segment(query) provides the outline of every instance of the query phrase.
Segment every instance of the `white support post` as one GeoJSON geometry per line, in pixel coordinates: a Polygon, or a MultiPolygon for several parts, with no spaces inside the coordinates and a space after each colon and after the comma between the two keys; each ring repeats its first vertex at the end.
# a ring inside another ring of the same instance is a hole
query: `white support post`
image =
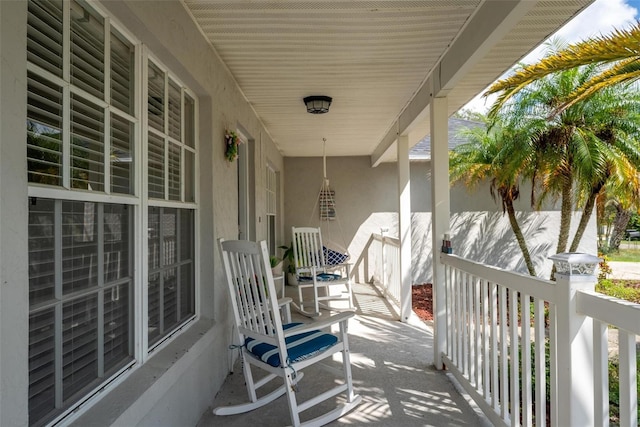
{"type": "Polygon", "coordinates": [[[412,239],[411,215],[410,175],[409,152],[409,137],[404,135],[398,137],[397,147],[398,169],[398,203],[400,254],[400,276],[401,280],[400,297],[401,322],[407,322],[409,318],[412,308],[411,297],[412,276],[411,267],[411,259],[412,255],[411,251],[412,239]]]}
{"type": "Polygon", "coordinates": [[[557,403],[558,425],[573,427],[594,425],[594,395],[595,397],[593,370],[594,366],[593,355],[593,319],[577,312],[577,294],[579,290],[594,291],[597,280],[594,273],[600,259],[591,255],[576,253],[562,253],[550,257],[556,266],[557,318],[557,366],[557,403]]]}
{"type": "Polygon", "coordinates": [[[444,235],[449,230],[450,210],[449,178],[448,163],[448,131],[447,98],[433,98],[430,107],[431,150],[432,230],[432,257],[433,273],[432,282],[434,307],[434,364],[437,369],[443,369],[442,353],[446,351],[446,327],[447,323],[445,301],[445,277],[444,266],[440,261],[438,256],[444,235]]]}

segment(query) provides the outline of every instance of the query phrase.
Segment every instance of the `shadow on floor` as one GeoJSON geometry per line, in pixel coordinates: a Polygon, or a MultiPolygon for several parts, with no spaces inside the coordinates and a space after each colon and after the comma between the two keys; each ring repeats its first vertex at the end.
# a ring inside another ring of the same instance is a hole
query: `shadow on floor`
{"type": "MultiPolygon", "coordinates": [[[[444,373],[433,368],[433,337],[431,328],[416,319],[408,324],[399,322],[394,308],[385,301],[377,290],[368,284],[358,284],[353,287],[357,314],[350,322],[349,331],[354,387],[357,393],[362,396],[362,402],[356,409],[329,425],[370,426],[469,426],[484,425],[464,398],[459,394],[444,373]]],[[[233,374],[229,375],[211,406],[198,422],[197,427],[224,426],[234,427],[277,426],[290,425],[287,403],[282,397],[266,407],[244,414],[223,417],[213,415],[210,410],[217,406],[244,402],[247,396],[241,366],[237,362],[233,374]]],[[[299,401],[318,394],[336,380],[318,367],[305,368],[305,376],[299,384],[299,401]]],[[[305,411],[303,421],[319,414],[323,409],[319,407],[305,411]]],[[[327,408],[336,403],[328,401],[327,408]]]]}

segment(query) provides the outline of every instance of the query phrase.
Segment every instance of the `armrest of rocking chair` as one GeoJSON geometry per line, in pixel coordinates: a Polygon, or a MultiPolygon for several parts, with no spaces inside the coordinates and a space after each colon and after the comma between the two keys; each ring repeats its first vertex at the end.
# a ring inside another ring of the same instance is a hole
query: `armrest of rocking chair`
{"type": "Polygon", "coordinates": [[[348,321],[352,317],[356,314],[352,311],[346,311],[328,317],[323,319],[319,321],[303,324],[290,328],[284,331],[285,338],[289,336],[298,334],[310,331],[322,329],[326,328],[334,324],[348,321]]]}
{"type": "Polygon", "coordinates": [[[288,305],[292,302],[292,298],[288,297],[284,297],[277,300],[278,306],[281,308],[286,305],[288,305]]]}

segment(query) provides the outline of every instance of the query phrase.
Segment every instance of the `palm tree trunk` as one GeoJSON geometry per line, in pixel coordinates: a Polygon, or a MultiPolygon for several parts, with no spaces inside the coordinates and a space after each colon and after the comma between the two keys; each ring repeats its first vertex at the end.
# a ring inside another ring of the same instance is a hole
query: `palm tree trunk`
{"type": "Polygon", "coordinates": [[[625,232],[631,217],[631,210],[623,209],[620,205],[616,203],[615,205],[616,209],[616,213],[613,225],[613,230],[610,237],[609,248],[612,250],[618,250],[621,242],[624,237],[625,232]]]}
{"type": "Polygon", "coordinates": [[[515,236],[524,258],[528,271],[531,276],[536,276],[535,270],[524,236],[516,218],[515,211],[512,200],[508,198],[503,199],[511,226],[515,236]]]}
{"type": "Polygon", "coordinates": [[[571,223],[572,207],[572,187],[571,178],[567,178],[567,182],[563,186],[561,200],[561,214],[559,235],[556,253],[561,253],[565,252],[568,242],[571,223]]]}
{"type": "Polygon", "coordinates": [[[592,215],[598,193],[594,190],[589,196],[585,204],[578,227],[569,250],[569,252],[575,252],[578,247],[585,230],[592,215]]]}
{"type": "MultiPolygon", "coordinates": [[[[563,185],[561,199],[561,212],[560,227],[556,254],[564,253],[566,250],[571,225],[572,205],[572,181],[570,176],[565,178],[565,182],[563,185]]],[[[551,272],[550,279],[555,281],[555,265],[554,265],[551,272]]]]}

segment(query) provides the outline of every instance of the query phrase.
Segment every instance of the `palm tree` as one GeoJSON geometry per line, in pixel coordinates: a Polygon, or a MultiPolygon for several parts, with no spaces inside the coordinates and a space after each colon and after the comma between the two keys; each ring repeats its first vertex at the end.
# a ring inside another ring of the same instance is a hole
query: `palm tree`
{"type": "Polygon", "coordinates": [[[547,199],[560,199],[561,217],[557,253],[565,252],[568,244],[571,219],[575,198],[585,204],[581,220],[569,250],[576,250],[592,213],[596,198],[605,185],[614,185],[614,181],[633,187],[630,183],[637,182],[635,167],[638,158],[638,147],[634,137],[638,135],[638,107],[640,99],[634,88],[626,86],[615,86],[592,95],[563,109],[557,110],[573,92],[600,72],[597,65],[570,69],[541,78],[522,88],[510,98],[508,102],[492,112],[508,118],[509,125],[530,138],[535,152],[532,177],[534,181],[533,189],[539,189],[538,208],[547,199]]]}
{"type": "Polygon", "coordinates": [[[624,30],[615,30],[609,35],[599,36],[576,44],[572,44],[563,49],[559,49],[535,64],[523,65],[509,77],[496,82],[486,91],[485,95],[501,92],[494,108],[499,108],[531,83],[551,74],[568,70],[585,65],[598,65],[598,71],[582,84],[574,89],[572,93],[556,106],[556,114],[561,112],[565,109],[592,96],[600,90],[608,87],[637,81],[640,77],[640,21],[633,26],[624,30]]]}
{"type": "Polygon", "coordinates": [[[581,219],[569,251],[576,251],[596,204],[597,196],[607,194],[627,201],[637,201],[640,185],[638,166],[640,162],[640,149],[637,138],[640,134],[640,96],[637,91],[625,86],[616,86],[603,89],[593,97],[594,102],[587,102],[585,114],[589,114],[604,121],[592,123],[595,138],[589,146],[589,151],[584,153],[591,159],[585,164],[589,167],[581,169],[577,180],[579,187],[577,206],[583,206],[581,219]]]}
{"type": "Polygon", "coordinates": [[[469,142],[457,146],[450,155],[450,179],[452,183],[460,181],[464,182],[468,189],[472,189],[481,181],[490,180],[490,194],[495,202],[500,197],[503,213],[507,214],[513,231],[524,258],[529,275],[536,276],[535,269],[521,228],[517,220],[513,202],[519,198],[519,183],[529,162],[525,160],[526,150],[519,149],[526,141],[522,141],[517,133],[511,129],[505,128],[499,119],[494,119],[488,128],[476,128],[466,129],[461,133],[469,142]]]}

